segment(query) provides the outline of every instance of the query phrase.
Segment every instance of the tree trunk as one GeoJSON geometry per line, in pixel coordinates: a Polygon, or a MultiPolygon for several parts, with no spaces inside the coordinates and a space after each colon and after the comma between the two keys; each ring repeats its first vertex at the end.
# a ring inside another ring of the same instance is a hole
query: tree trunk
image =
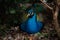
{"type": "Polygon", "coordinates": [[[60,30],[58,20],[58,15],[59,9],[57,5],[55,12],[53,12],[53,19],[55,30],[56,30],[59,37],[60,39],[60,30]]]}

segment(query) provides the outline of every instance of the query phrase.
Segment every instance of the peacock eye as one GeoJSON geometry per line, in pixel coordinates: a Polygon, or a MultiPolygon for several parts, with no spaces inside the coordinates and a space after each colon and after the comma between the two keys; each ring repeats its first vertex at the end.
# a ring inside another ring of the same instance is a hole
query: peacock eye
{"type": "Polygon", "coordinates": [[[34,14],[32,11],[32,16],[34,14]]]}

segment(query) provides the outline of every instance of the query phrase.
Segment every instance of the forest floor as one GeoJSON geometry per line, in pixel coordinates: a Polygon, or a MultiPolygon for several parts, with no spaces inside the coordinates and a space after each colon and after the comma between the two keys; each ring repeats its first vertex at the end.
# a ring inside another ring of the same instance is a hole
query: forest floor
{"type": "MultiPolygon", "coordinates": [[[[5,36],[2,36],[0,33],[0,40],[58,40],[58,37],[56,32],[54,28],[55,27],[52,27],[49,23],[49,26],[47,26],[47,25],[43,27],[43,29],[39,32],[35,34],[28,34],[24,32],[20,31],[19,26],[13,27],[10,28],[8,32],[7,30],[5,33],[5,36]]],[[[5,25],[4,24],[4,26],[5,26],[5,25]]],[[[1,31],[2,31],[2,30],[1,29],[1,31]]]]}

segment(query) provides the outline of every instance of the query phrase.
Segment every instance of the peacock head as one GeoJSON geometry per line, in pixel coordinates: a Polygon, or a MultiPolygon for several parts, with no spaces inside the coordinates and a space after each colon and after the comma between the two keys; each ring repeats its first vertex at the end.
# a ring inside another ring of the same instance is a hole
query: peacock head
{"type": "Polygon", "coordinates": [[[28,11],[27,17],[32,17],[34,15],[34,11],[35,10],[31,9],[28,11]]]}

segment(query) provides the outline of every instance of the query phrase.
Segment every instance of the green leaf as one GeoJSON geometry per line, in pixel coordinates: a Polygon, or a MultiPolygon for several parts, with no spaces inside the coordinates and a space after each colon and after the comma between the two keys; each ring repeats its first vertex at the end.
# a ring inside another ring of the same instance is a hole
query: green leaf
{"type": "Polygon", "coordinates": [[[31,0],[25,0],[26,3],[30,1],[31,0]]]}
{"type": "Polygon", "coordinates": [[[16,12],[16,10],[12,8],[9,9],[10,13],[11,14],[15,14],[16,12]]]}
{"type": "Polygon", "coordinates": [[[21,10],[26,10],[26,7],[23,3],[23,7],[22,5],[21,10]]]}

